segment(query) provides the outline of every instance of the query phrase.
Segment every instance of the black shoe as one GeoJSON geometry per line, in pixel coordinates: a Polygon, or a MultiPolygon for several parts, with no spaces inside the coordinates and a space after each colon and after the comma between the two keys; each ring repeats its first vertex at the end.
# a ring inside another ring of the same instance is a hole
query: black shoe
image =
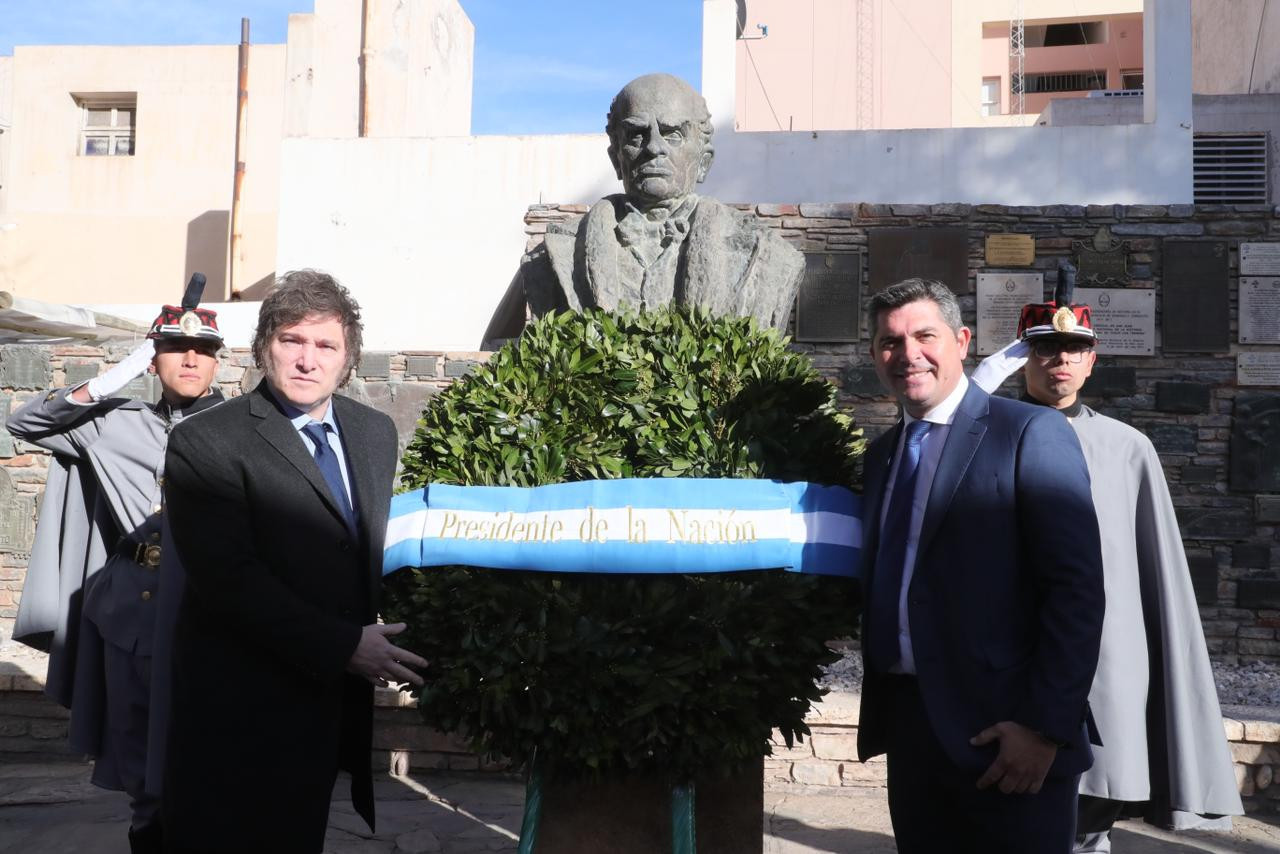
{"type": "Polygon", "coordinates": [[[161,824],[156,821],[139,830],[130,829],[128,833],[131,854],[163,854],[163,837],[161,824]]]}

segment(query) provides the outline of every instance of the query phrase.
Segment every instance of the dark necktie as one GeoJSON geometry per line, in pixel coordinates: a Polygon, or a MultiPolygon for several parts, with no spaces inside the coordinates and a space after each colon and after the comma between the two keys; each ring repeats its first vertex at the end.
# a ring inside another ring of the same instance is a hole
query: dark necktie
{"type": "Polygon", "coordinates": [[[343,480],[337,457],[328,441],[327,435],[328,425],[313,421],[301,429],[314,444],[314,458],[335,500],[342,512],[345,522],[354,536],[356,530],[356,519],[343,480]]]}
{"type": "Polygon", "coordinates": [[[904,444],[878,545],[872,580],[869,627],[868,654],[874,670],[885,673],[900,660],[898,608],[920,456],[920,445],[930,426],[929,422],[918,420],[907,425],[904,444]]]}

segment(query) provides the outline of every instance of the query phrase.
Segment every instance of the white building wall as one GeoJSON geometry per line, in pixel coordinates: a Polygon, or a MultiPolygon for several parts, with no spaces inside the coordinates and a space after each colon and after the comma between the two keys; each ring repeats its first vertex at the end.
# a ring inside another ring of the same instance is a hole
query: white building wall
{"type": "MultiPolygon", "coordinates": [[[[0,229],[8,221],[3,219],[7,208],[7,200],[9,177],[9,144],[12,134],[11,128],[13,107],[13,56],[0,56],[0,229]]],[[[0,253],[4,246],[0,243],[0,253]]],[[[5,232],[0,231],[0,236],[5,232]]]]}
{"type": "Polygon", "coordinates": [[[733,130],[735,0],[704,0],[703,87],[715,122],[716,159],[705,192],[725,200],[781,203],[855,201],[882,203],[928,203],[951,202],[1013,204],[1184,203],[1192,200],[1190,45],[1190,0],[1147,2],[1144,18],[1149,115],[1145,124],[1104,127],[953,128],[922,130],[779,133],[738,133],[733,130]]]}
{"type": "Polygon", "coordinates": [[[314,267],[334,274],[360,301],[366,320],[365,345],[368,349],[416,348],[475,350],[487,324],[516,270],[527,243],[522,221],[530,203],[590,203],[619,187],[606,153],[607,137],[600,135],[492,136],[416,139],[288,139],[283,145],[277,271],[314,267]]]}

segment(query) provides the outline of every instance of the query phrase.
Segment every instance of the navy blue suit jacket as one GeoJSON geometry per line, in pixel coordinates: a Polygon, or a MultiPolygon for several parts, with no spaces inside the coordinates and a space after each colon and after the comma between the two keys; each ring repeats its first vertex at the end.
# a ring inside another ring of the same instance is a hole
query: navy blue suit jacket
{"type": "MultiPolygon", "coordinates": [[[[1078,774],[1092,765],[1087,698],[1097,664],[1104,608],[1102,557],[1088,473],[1076,435],[1065,418],[1054,410],[989,395],[971,383],[951,426],[927,502],[908,597],[909,624],[919,686],[931,725],[953,763],[978,775],[996,758],[997,746],[971,747],[969,739],[993,724],[1011,719],[1065,746],[1057,754],[1050,775],[1078,774]]],[[[865,457],[863,580],[872,586],[884,487],[902,425],[872,443],[865,457]]],[[[863,759],[885,752],[887,733],[882,678],[866,667],[859,730],[859,755],[863,759]]]]}

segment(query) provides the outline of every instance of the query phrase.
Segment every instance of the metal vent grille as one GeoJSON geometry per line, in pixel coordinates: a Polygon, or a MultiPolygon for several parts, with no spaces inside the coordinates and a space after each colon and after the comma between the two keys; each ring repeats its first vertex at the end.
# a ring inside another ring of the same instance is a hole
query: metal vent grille
{"type": "Polygon", "coordinates": [[[1194,201],[1198,204],[1268,204],[1268,141],[1266,132],[1226,134],[1210,133],[1194,133],[1194,201]]]}

